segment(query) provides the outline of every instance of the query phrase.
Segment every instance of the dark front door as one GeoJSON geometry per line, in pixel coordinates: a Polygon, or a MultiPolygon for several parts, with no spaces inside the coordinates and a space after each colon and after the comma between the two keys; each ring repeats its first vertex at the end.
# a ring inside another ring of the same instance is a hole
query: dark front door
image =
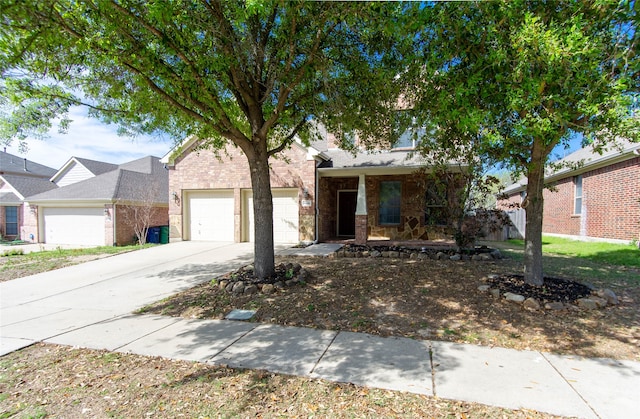
{"type": "Polygon", "coordinates": [[[355,216],[357,200],[357,191],[338,191],[338,222],[337,235],[341,237],[355,237],[355,216]]]}

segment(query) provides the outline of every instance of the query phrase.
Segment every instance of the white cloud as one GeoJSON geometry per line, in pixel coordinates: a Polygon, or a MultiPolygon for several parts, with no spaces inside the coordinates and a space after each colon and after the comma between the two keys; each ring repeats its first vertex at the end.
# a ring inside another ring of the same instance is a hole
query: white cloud
{"type": "Polygon", "coordinates": [[[49,132],[49,137],[43,140],[27,139],[28,150],[24,153],[20,152],[17,142],[7,147],[7,152],[53,168],[59,168],[72,157],[78,157],[119,164],[149,155],[161,157],[173,147],[173,141],[166,139],[160,139],[148,137],[138,137],[134,139],[126,137],[121,137],[116,134],[117,127],[112,125],[105,125],[94,119],[88,118],[84,109],[75,107],[70,113],[70,117],[73,121],[70,126],[67,134],[59,134],[56,126],[49,132]]]}

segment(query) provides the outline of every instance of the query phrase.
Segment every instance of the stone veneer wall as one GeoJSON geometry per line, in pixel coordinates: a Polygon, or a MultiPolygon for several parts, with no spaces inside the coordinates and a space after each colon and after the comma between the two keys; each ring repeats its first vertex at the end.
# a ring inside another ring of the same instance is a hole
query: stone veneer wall
{"type": "MultiPolygon", "coordinates": [[[[365,183],[367,198],[367,239],[386,238],[392,240],[435,240],[452,238],[450,228],[446,226],[430,226],[424,224],[424,202],[426,182],[416,174],[403,175],[366,176],[365,183]],[[402,189],[401,224],[392,226],[382,226],[378,224],[379,208],[379,186],[381,181],[402,181],[402,189]]],[[[336,238],[337,224],[337,190],[357,190],[358,184],[358,177],[340,177],[338,178],[321,178],[319,191],[319,240],[323,241],[336,238]]]]}

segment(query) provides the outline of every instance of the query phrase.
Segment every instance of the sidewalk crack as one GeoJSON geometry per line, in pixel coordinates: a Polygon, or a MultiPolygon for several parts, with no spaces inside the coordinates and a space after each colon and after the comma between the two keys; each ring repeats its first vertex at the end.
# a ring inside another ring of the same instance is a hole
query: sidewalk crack
{"type": "Polygon", "coordinates": [[[341,332],[336,332],[331,340],[323,352],[315,363],[313,367],[309,372],[309,375],[312,375],[318,365],[324,357],[327,352],[334,342],[337,337],[340,333],[341,332]]]}
{"type": "Polygon", "coordinates": [[[433,356],[433,352],[434,350],[433,346],[431,342],[429,342],[429,352],[428,350],[430,365],[431,371],[432,389],[433,397],[437,397],[436,388],[436,374],[433,356]]]}

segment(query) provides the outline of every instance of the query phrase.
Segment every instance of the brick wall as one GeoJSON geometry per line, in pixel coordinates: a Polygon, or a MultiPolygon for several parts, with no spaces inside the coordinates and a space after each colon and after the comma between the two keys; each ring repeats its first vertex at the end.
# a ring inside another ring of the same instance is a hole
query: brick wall
{"type": "MultiPolygon", "coordinates": [[[[549,232],[557,234],[576,235],[580,235],[581,216],[574,214],[574,185],[573,176],[560,180],[552,184],[553,189],[545,189],[543,194],[544,200],[543,232],[549,232]]],[[[583,192],[585,184],[583,180],[583,192]]]]}
{"type": "MultiPolygon", "coordinates": [[[[236,240],[240,241],[243,235],[240,233],[242,216],[241,191],[251,189],[251,182],[247,158],[238,147],[229,146],[226,150],[220,151],[218,156],[210,150],[186,151],[169,170],[169,212],[170,236],[172,240],[181,240],[183,235],[183,214],[185,191],[215,189],[233,189],[235,198],[235,218],[236,240]],[[177,200],[173,195],[174,191],[177,195],[177,200]]],[[[270,158],[271,188],[296,188],[299,192],[299,212],[300,240],[311,241],[315,239],[315,214],[315,159],[308,160],[306,150],[294,144],[291,148],[280,153],[277,158],[270,158]],[[311,201],[311,205],[302,207],[300,200],[311,201]]]]}
{"type": "MultiPolygon", "coordinates": [[[[116,245],[121,246],[135,243],[136,240],[134,227],[126,222],[126,213],[131,211],[131,207],[120,205],[116,205],[116,245]]],[[[160,226],[164,226],[168,225],[168,208],[164,206],[153,208],[153,212],[151,215],[150,227],[160,226]]]]}
{"type": "MultiPolygon", "coordinates": [[[[622,162],[582,173],[583,204],[582,215],[574,214],[574,176],[569,176],[552,184],[554,191],[545,189],[544,200],[543,233],[549,233],[629,241],[640,238],[640,156],[622,162]]],[[[518,202],[520,197],[516,193],[510,197],[509,201],[518,202]]],[[[499,207],[506,202],[501,200],[499,207]]]]}

